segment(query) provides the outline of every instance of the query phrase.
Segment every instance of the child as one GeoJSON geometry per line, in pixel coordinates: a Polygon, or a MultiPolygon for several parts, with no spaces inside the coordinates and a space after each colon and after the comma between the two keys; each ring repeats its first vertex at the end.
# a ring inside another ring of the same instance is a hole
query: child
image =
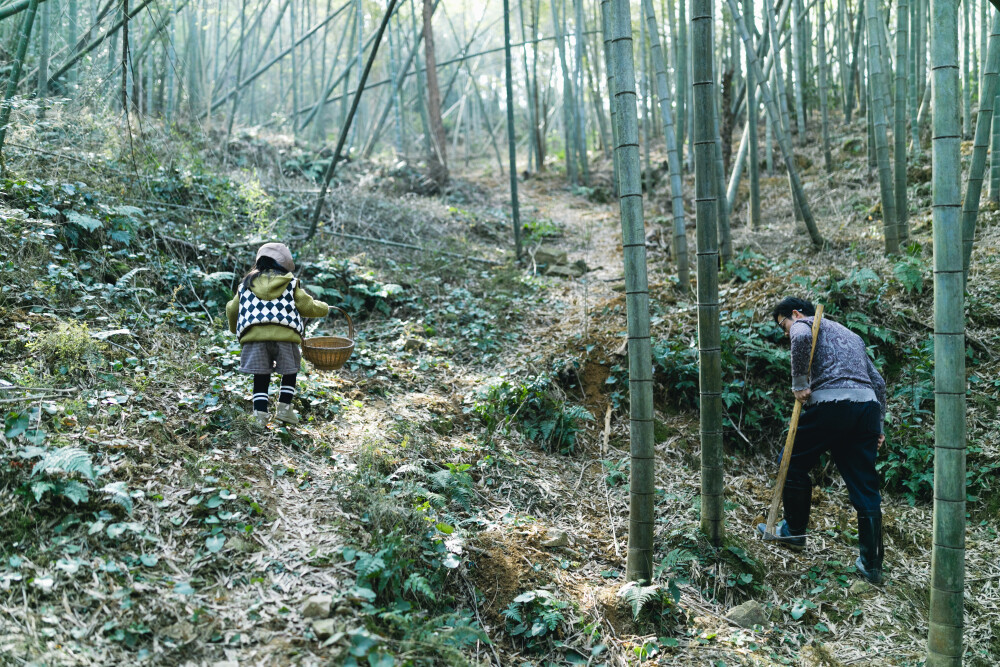
{"type": "Polygon", "coordinates": [[[226,306],[230,331],[238,335],[242,347],[240,371],[253,374],[253,416],[263,427],[268,421],[268,392],[271,374],[276,372],[282,376],[276,415],[277,420],[296,425],[300,420],[290,405],[295,393],[296,375],[300,366],[301,353],[300,346],[304,329],[304,318],[324,317],[329,312],[329,305],[311,298],[299,285],[292,273],[295,267],[289,249],[282,243],[266,243],[257,253],[255,266],[243,279],[234,297],[226,306]]]}

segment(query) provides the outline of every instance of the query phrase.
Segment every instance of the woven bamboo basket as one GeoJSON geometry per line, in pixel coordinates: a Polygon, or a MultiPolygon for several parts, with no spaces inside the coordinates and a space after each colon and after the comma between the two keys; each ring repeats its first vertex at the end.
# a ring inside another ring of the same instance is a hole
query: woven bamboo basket
{"type": "Polygon", "coordinates": [[[303,355],[317,370],[339,370],[351,356],[355,345],[354,339],[355,333],[351,317],[342,309],[332,306],[346,317],[349,329],[348,337],[332,336],[325,336],[304,338],[301,345],[303,355]]]}

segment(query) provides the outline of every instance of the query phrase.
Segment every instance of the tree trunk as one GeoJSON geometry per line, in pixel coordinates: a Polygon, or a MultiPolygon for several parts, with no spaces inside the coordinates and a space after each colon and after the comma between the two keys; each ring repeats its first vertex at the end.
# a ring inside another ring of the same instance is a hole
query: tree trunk
{"type": "Polygon", "coordinates": [[[311,217],[310,226],[302,241],[307,242],[312,239],[318,228],[319,217],[322,211],[327,190],[332,179],[348,134],[349,127],[353,120],[365,87],[366,81],[376,57],[385,30],[396,4],[396,0],[388,0],[388,4],[380,26],[373,39],[373,45],[361,77],[344,126],[340,132],[337,145],[330,163],[324,175],[322,186],[311,217]]]}
{"type": "Polygon", "coordinates": [[[881,43],[879,33],[882,29],[880,12],[878,4],[869,0],[867,12],[868,60],[870,79],[869,86],[871,93],[872,129],[873,128],[882,207],[882,212],[885,241],[885,250],[887,254],[898,254],[899,248],[898,229],[896,225],[895,197],[887,134],[887,120],[883,92],[885,88],[883,81],[882,60],[880,49],[881,43]]]}
{"type": "Polygon", "coordinates": [[[806,58],[806,47],[805,42],[802,0],[789,0],[792,4],[793,23],[792,27],[794,72],[795,84],[794,90],[796,125],[796,134],[799,145],[805,145],[806,126],[804,96],[806,84],[805,78],[806,58]]]}
{"type": "MultiPolygon", "coordinates": [[[[986,163],[987,151],[991,135],[991,130],[1000,124],[994,116],[996,95],[998,90],[998,71],[1000,71],[1000,13],[994,13],[988,47],[987,59],[983,70],[984,74],[976,127],[974,147],[963,203],[962,218],[963,258],[963,271],[967,279],[973,246],[986,163]]],[[[993,161],[997,161],[996,152],[993,161]]]]}
{"type": "Polygon", "coordinates": [[[686,125],[689,108],[688,101],[688,92],[689,88],[688,75],[690,65],[687,32],[686,7],[689,0],[677,0],[678,6],[678,19],[677,23],[678,43],[677,49],[678,57],[675,67],[677,98],[677,123],[676,128],[678,149],[682,165],[684,164],[684,148],[686,137],[686,125]]]}
{"type": "Polygon", "coordinates": [[[818,45],[819,53],[818,57],[820,106],[821,112],[821,127],[824,162],[825,169],[828,173],[833,171],[833,164],[830,144],[828,110],[828,94],[827,55],[825,38],[826,28],[826,16],[824,0],[820,0],[818,11],[819,11],[818,45]]]}
{"type": "Polygon", "coordinates": [[[41,12],[41,19],[38,57],[39,61],[38,70],[38,96],[42,98],[46,97],[48,93],[48,84],[47,80],[50,51],[50,13],[53,2],[47,2],[42,5],[41,12]]]}
{"type": "MultiPolygon", "coordinates": [[[[243,63],[244,40],[246,36],[246,27],[245,23],[246,7],[246,0],[243,0],[240,16],[240,47],[237,56],[237,67],[235,80],[237,83],[241,80],[243,63]]],[[[226,151],[231,137],[239,102],[239,93],[237,92],[233,98],[233,103],[227,128],[224,150],[226,151]]],[[[293,117],[293,128],[294,126],[294,115],[293,117]]]]}
{"type": "Polygon", "coordinates": [[[576,65],[577,74],[575,88],[577,94],[575,108],[576,116],[575,123],[579,165],[583,184],[588,185],[590,181],[590,173],[587,152],[587,142],[585,96],[585,88],[583,84],[583,72],[584,66],[583,55],[585,26],[583,16],[583,0],[574,0],[575,13],[576,65]]]}
{"type": "Polygon", "coordinates": [[[122,0],[122,14],[123,18],[122,35],[122,45],[121,64],[122,72],[121,99],[122,111],[125,117],[126,124],[128,121],[128,78],[130,70],[129,65],[129,15],[128,0],[122,0]]]}
{"type": "Polygon", "coordinates": [[[894,174],[895,190],[896,237],[900,243],[904,243],[908,237],[907,161],[906,146],[906,104],[907,82],[907,58],[909,27],[908,22],[908,9],[906,0],[899,0],[897,7],[895,102],[894,156],[895,168],[894,174]]]}
{"type": "Polygon", "coordinates": [[[436,68],[436,61],[432,21],[433,9],[433,0],[423,0],[423,31],[427,89],[427,110],[431,131],[432,149],[428,157],[430,177],[439,187],[443,187],[449,179],[446,150],[446,137],[441,115],[441,101],[436,68]]]}
{"type": "Polygon", "coordinates": [[[654,499],[655,491],[653,419],[653,396],[648,284],[639,155],[635,83],[629,0],[602,0],[602,12],[608,11],[613,37],[612,61],[614,65],[616,86],[614,102],[617,106],[618,137],[615,149],[619,165],[619,195],[625,275],[628,340],[631,465],[629,538],[626,576],[629,581],[651,581],[653,576],[654,499]]]}
{"type": "Polygon", "coordinates": [[[852,62],[848,74],[848,85],[846,98],[847,104],[845,111],[845,123],[850,124],[852,117],[855,96],[854,94],[856,81],[860,91],[860,82],[856,80],[860,78],[860,70],[858,57],[862,33],[863,32],[864,6],[865,0],[858,0],[857,14],[854,33],[852,62]]]}
{"type": "MultiPolygon", "coordinates": [[[[559,3],[555,0],[551,0],[552,15],[563,86],[562,91],[562,110],[566,172],[569,182],[575,186],[578,182],[576,152],[576,141],[574,101],[573,87],[566,57],[564,40],[563,21],[558,9],[559,3]]],[[[565,0],[562,0],[563,8],[565,8],[565,0]]]]}
{"type": "Polygon", "coordinates": [[[509,161],[510,192],[511,200],[513,233],[515,245],[516,258],[520,259],[522,254],[521,241],[521,226],[519,212],[516,151],[516,138],[514,120],[513,83],[510,44],[511,40],[510,35],[509,0],[504,0],[505,69],[506,87],[506,106],[509,161]]]}
{"type": "MultiPolygon", "coordinates": [[[[750,195],[748,216],[751,229],[759,229],[761,225],[761,213],[758,138],[759,108],[757,94],[757,78],[749,64],[751,55],[745,51],[745,57],[747,62],[746,73],[747,90],[746,99],[748,134],[748,167],[749,190],[750,195]]],[[[745,22],[748,32],[756,31],[752,12],[753,0],[744,0],[744,5],[746,9],[745,22]]]]}
{"type": "Polygon", "coordinates": [[[935,418],[934,498],[930,606],[928,636],[927,667],[957,667],[962,665],[964,613],[963,609],[966,509],[966,404],[965,337],[960,212],[961,200],[960,127],[955,107],[959,94],[957,0],[932,0],[932,29],[931,33],[933,130],[932,136],[934,282],[935,418]]]}
{"type": "Polygon", "coordinates": [[[962,135],[963,139],[971,138],[971,85],[970,52],[971,48],[969,10],[973,0],[967,0],[961,2],[963,17],[963,24],[962,51],[963,55],[962,86],[962,135]]]}
{"type": "Polygon", "coordinates": [[[11,71],[4,97],[3,103],[0,107],[0,166],[2,166],[2,151],[10,118],[12,107],[12,101],[17,88],[38,6],[38,0],[30,0],[21,26],[16,53],[12,64],[11,71]]]}
{"type": "MultiPolygon", "coordinates": [[[[747,53],[751,60],[747,67],[752,67],[760,83],[759,90],[772,121],[772,130],[776,137],[783,156],[794,200],[798,203],[809,235],[814,246],[821,249],[824,245],[824,241],[817,228],[810,208],[804,194],[794,161],[794,157],[788,137],[782,130],[778,108],[764,77],[759,62],[753,49],[749,33],[744,24],[735,0],[726,0],[734,19],[735,24],[739,29],[747,53]]],[[[777,52],[775,60],[777,64],[777,52]]]]}
{"type": "Polygon", "coordinates": [[[670,89],[665,68],[665,63],[659,39],[659,33],[652,0],[641,0],[648,28],[651,54],[656,76],[656,84],[660,106],[660,112],[667,149],[671,188],[671,197],[673,221],[673,256],[677,262],[678,280],[681,289],[686,293],[690,285],[683,199],[680,158],[678,152],[673,118],[670,89]]]}
{"type": "Polygon", "coordinates": [[[619,196],[620,191],[619,142],[619,127],[617,113],[616,93],[617,91],[615,77],[616,68],[614,60],[612,42],[614,33],[612,28],[613,18],[611,11],[610,0],[600,1],[602,33],[604,46],[605,64],[609,102],[612,136],[615,149],[613,153],[613,162],[614,184],[616,196],[619,196]]]}
{"type": "MultiPolygon", "coordinates": [[[[991,164],[990,165],[990,178],[989,199],[993,202],[1000,202],[1000,122],[992,124],[992,141],[990,151],[991,164]]],[[[999,92],[994,102],[994,109],[1000,109],[1000,94],[999,92]]]]}
{"type": "Polygon", "coordinates": [[[712,0],[693,0],[691,22],[693,107],[696,111],[693,132],[695,136],[695,171],[697,243],[697,265],[701,462],[701,529],[713,546],[721,546],[724,536],[724,479],[722,431],[721,368],[721,343],[718,289],[719,251],[717,235],[718,191],[715,150],[715,83],[713,79],[713,33],[714,14],[712,0]]]}
{"type": "Polygon", "coordinates": [[[919,35],[919,15],[920,0],[909,0],[910,14],[908,80],[908,108],[910,119],[910,143],[914,156],[920,156],[920,149],[919,126],[917,120],[918,109],[917,54],[920,50],[918,45],[919,35]]]}

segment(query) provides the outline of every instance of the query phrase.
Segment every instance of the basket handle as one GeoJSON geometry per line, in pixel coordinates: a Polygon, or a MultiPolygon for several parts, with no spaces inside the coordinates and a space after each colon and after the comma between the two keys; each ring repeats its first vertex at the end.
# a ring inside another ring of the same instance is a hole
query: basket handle
{"type": "Polygon", "coordinates": [[[348,313],[344,310],[336,306],[330,306],[331,310],[335,309],[344,315],[348,322],[349,330],[348,338],[353,341],[355,337],[355,332],[352,319],[348,313]]]}

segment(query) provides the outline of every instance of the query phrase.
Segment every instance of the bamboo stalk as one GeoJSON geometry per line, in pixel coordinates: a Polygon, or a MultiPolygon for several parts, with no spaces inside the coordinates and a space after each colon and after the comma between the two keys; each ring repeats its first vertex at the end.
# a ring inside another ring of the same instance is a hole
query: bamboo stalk
{"type": "Polygon", "coordinates": [[[970,265],[986,163],[987,151],[991,136],[991,130],[1000,123],[994,117],[996,99],[1000,74],[1000,13],[994,12],[983,78],[983,87],[976,125],[975,140],[962,211],[963,271],[966,280],[970,265]]]}
{"type": "Polygon", "coordinates": [[[928,622],[927,667],[958,667],[962,664],[964,613],[963,609],[966,511],[966,392],[963,279],[961,255],[961,170],[960,153],[961,129],[955,105],[959,98],[957,0],[931,0],[931,46],[933,127],[932,138],[934,282],[935,423],[934,489],[930,608],[928,622]]]}
{"type": "Polygon", "coordinates": [[[749,66],[753,68],[758,79],[758,86],[766,108],[772,120],[772,130],[778,142],[786,167],[793,197],[799,206],[808,232],[813,245],[820,249],[824,246],[824,241],[817,228],[811,210],[805,197],[795,164],[791,146],[786,134],[782,130],[780,116],[777,105],[771,94],[770,89],[763,75],[748,32],[737,7],[735,0],[727,0],[736,25],[740,31],[746,52],[750,58],[749,66]]]}
{"type": "Polygon", "coordinates": [[[628,581],[652,581],[652,566],[654,525],[654,481],[653,396],[648,283],[639,154],[635,83],[629,0],[602,0],[602,9],[610,3],[615,90],[616,118],[619,130],[615,149],[619,165],[619,195],[625,275],[628,340],[631,468],[628,552],[626,574],[628,581]]]}
{"type": "Polygon", "coordinates": [[[882,207],[882,214],[886,254],[895,254],[899,252],[899,243],[892,169],[890,161],[887,131],[887,117],[883,95],[884,89],[883,70],[880,33],[882,29],[880,13],[878,3],[869,1],[867,13],[868,42],[871,101],[874,137],[882,207]]]}
{"type": "Polygon", "coordinates": [[[12,100],[17,88],[37,10],[38,0],[30,0],[21,27],[18,44],[2,106],[0,106],[0,167],[3,167],[2,151],[12,108],[12,100]]]}
{"type": "Polygon", "coordinates": [[[721,545],[724,535],[724,511],[723,504],[724,478],[722,428],[721,344],[718,293],[719,251],[717,222],[719,187],[716,168],[715,82],[713,76],[713,35],[714,13],[712,0],[693,0],[691,22],[693,107],[696,111],[694,118],[696,213],[700,420],[701,452],[701,530],[715,547],[721,545]]]}
{"type": "Polygon", "coordinates": [[[677,263],[678,281],[682,290],[688,291],[690,283],[681,173],[681,164],[676,141],[676,132],[673,119],[671,94],[666,72],[652,0],[641,0],[647,24],[653,63],[655,68],[656,84],[659,99],[663,131],[667,149],[671,188],[671,198],[673,221],[673,255],[677,263]]]}
{"type": "Polygon", "coordinates": [[[307,242],[315,235],[318,225],[319,217],[324,203],[327,190],[332,179],[352,121],[365,87],[365,83],[371,69],[387,24],[395,8],[396,0],[388,0],[388,5],[379,28],[374,38],[374,43],[372,47],[347,118],[338,138],[338,143],[334,151],[332,160],[325,174],[318,198],[312,216],[309,229],[303,240],[307,242]]]}

